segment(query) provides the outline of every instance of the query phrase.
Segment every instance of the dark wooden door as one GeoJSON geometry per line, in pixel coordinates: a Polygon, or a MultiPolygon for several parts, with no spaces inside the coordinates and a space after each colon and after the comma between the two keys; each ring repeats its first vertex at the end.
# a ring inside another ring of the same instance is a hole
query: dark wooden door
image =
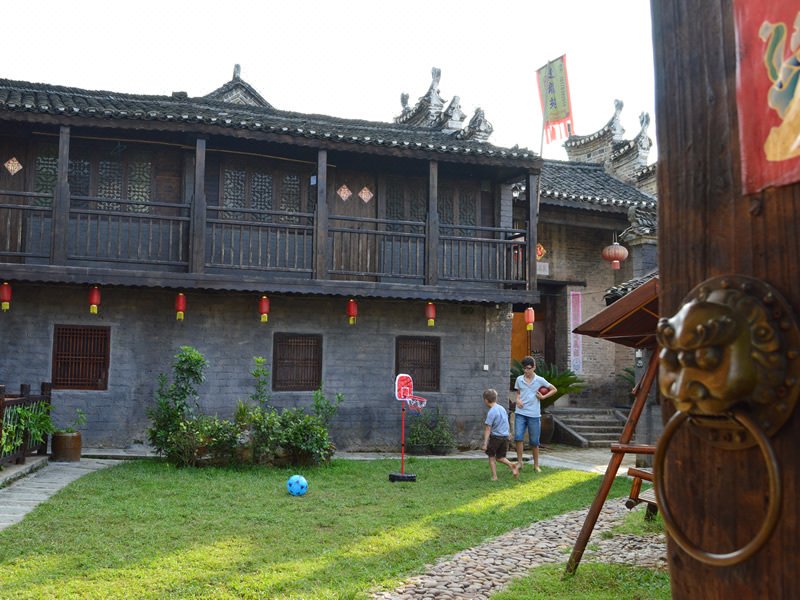
{"type": "MultiPolygon", "coordinates": [[[[800,309],[800,184],[790,184],[751,194],[743,194],[736,84],[736,39],[733,0],[652,0],[658,143],[660,303],[663,316],[675,316],[688,292],[701,282],[719,275],[736,274],[761,279],[777,289],[787,300],[796,316],[800,309]]],[[[770,502],[764,454],[756,447],[736,451],[719,449],[682,427],[672,438],[665,460],[666,483],[664,489],[675,520],[687,538],[705,550],[716,553],[731,552],[749,543],[760,529],[770,502]]],[[[770,439],[781,473],[783,488],[778,526],[765,545],[748,560],[732,566],[713,566],[694,559],[671,539],[668,547],[673,598],[800,598],[797,545],[800,534],[800,410],[795,410],[783,427],[770,439]]],[[[665,420],[674,412],[673,404],[662,400],[665,420]]]]}
{"type": "Polygon", "coordinates": [[[332,248],[332,279],[375,280],[371,274],[379,272],[376,235],[377,199],[376,178],[368,173],[336,169],[333,174],[332,185],[329,184],[328,205],[331,232],[330,237],[332,248]]]}

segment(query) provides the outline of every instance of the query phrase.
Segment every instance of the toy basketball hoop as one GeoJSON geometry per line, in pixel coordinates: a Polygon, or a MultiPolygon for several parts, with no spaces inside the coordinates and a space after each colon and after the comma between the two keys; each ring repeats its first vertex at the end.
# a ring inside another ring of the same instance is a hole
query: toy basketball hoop
{"type": "Polygon", "coordinates": [[[389,482],[401,482],[416,481],[416,474],[405,474],[404,467],[405,441],[405,416],[406,408],[420,413],[427,403],[427,399],[413,395],[413,381],[411,376],[407,374],[398,374],[395,380],[395,398],[403,403],[401,413],[401,473],[389,473],[389,482]]]}
{"type": "Polygon", "coordinates": [[[425,406],[427,401],[426,399],[413,394],[413,381],[411,376],[406,374],[398,374],[395,381],[395,396],[397,400],[404,402],[409,409],[420,413],[425,406]]]}

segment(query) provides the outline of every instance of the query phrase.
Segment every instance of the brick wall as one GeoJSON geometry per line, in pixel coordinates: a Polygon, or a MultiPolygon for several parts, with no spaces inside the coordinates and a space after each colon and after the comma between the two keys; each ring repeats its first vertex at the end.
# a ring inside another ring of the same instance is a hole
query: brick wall
{"type": "MultiPolygon", "coordinates": [[[[460,445],[478,445],[485,408],[480,395],[487,386],[502,390],[508,385],[509,344],[511,327],[510,306],[437,304],[436,327],[426,327],[423,301],[360,299],[357,325],[348,326],[343,298],[272,297],[269,324],[259,323],[256,294],[188,292],[186,321],[176,322],[173,307],[175,292],[155,289],[103,288],[99,315],[89,315],[86,287],[15,284],[12,311],[0,314],[0,381],[11,391],[28,382],[35,390],[41,381],[50,381],[53,324],[99,325],[111,327],[109,387],[107,391],[53,391],[53,418],[58,425],[67,422],[79,407],[88,414],[83,444],[122,447],[146,440],[147,406],[151,406],[159,372],[170,374],[173,359],[180,345],[192,345],[204,354],[209,364],[206,381],[200,388],[202,410],[230,418],[239,399],[245,400],[253,392],[252,357],[259,354],[271,362],[273,332],[319,333],[323,335],[323,388],[330,399],[339,391],[345,396],[332,425],[332,437],[339,449],[399,449],[400,405],[393,397],[395,340],[396,335],[426,335],[441,337],[441,391],[419,393],[453,419],[460,445]]],[[[273,405],[311,407],[312,392],[272,392],[273,405]]]]}

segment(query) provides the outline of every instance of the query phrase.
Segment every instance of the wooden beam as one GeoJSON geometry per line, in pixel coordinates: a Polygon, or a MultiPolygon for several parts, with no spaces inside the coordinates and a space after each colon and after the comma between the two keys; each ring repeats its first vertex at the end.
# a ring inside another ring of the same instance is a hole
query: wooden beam
{"type": "Polygon", "coordinates": [[[207,208],[205,190],[206,139],[198,137],[196,141],[194,179],[194,196],[190,211],[190,239],[189,272],[194,273],[203,273],[205,268],[205,241],[207,208]]]}
{"type": "Polygon", "coordinates": [[[539,204],[539,187],[540,175],[531,173],[528,176],[527,188],[529,201],[528,224],[528,229],[526,233],[527,249],[527,257],[528,261],[527,268],[527,284],[529,290],[537,290],[537,266],[536,255],[539,204]]]}
{"type": "Polygon", "coordinates": [[[328,216],[327,193],[327,173],[328,167],[327,150],[321,148],[318,152],[317,167],[317,192],[314,237],[314,262],[313,277],[318,280],[328,279],[328,266],[330,262],[328,239],[328,216]]]}
{"type": "Polygon", "coordinates": [[[69,165],[70,127],[62,126],[59,132],[59,144],[57,170],[57,181],[53,203],[53,218],[50,263],[56,265],[65,265],[67,261],[70,197],[69,183],[68,179],[69,165]]]}
{"type": "Polygon", "coordinates": [[[438,203],[438,162],[432,159],[429,163],[429,185],[427,219],[426,236],[426,260],[425,285],[438,285],[439,230],[438,203]]]}

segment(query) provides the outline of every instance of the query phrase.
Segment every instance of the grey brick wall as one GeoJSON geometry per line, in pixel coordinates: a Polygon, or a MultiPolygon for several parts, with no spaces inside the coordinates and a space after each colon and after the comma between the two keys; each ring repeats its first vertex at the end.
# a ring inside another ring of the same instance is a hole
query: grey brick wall
{"type": "MultiPolygon", "coordinates": [[[[485,410],[480,394],[487,386],[502,390],[507,386],[511,321],[509,306],[437,304],[436,327],[426,327],[423,302],[360,299],[357,325],[348,326],[343,298],[272,296],[269,324],[259,323],[256,294],[188,292],[186,321],[176,322],[173,308],[175,292],[155,289],[103,288],[99,315],[89,315],[86,287],[15,284],[12,311],[0,314],[0,381],[13,391],[26,382],[36,390],[40,382],[51,380],[53,324],[99,325],[111,327],[109,387],[104,391],[54,390],[52,414],[57,425],[67,422],[79,407],[88,413],[83,442],[88,445],[122,447],[145,440],[149,423],[145,412],[152,402],[159,372],[170,374],[173,358],[181,344],[199,348],[209,363],[206,382],[200,388],[202,410],[230,418],[238,400],[245,400],[253,392],[252,356],[263,356],[271,363],[273,332],[315,333],[323,336],[323,387],[327,396],[344,393],[344,401],[332,424],[332,437],[339,449],[399,449],[401,407],[393,395],[396,335],[429,335],[441,338],[441,391],[419,393],[453,420],[460,445],[478,444],[485,410]]],[[[271,392],[274,406],[311,406],[313,393],[309,392],[271,392]]]]}

